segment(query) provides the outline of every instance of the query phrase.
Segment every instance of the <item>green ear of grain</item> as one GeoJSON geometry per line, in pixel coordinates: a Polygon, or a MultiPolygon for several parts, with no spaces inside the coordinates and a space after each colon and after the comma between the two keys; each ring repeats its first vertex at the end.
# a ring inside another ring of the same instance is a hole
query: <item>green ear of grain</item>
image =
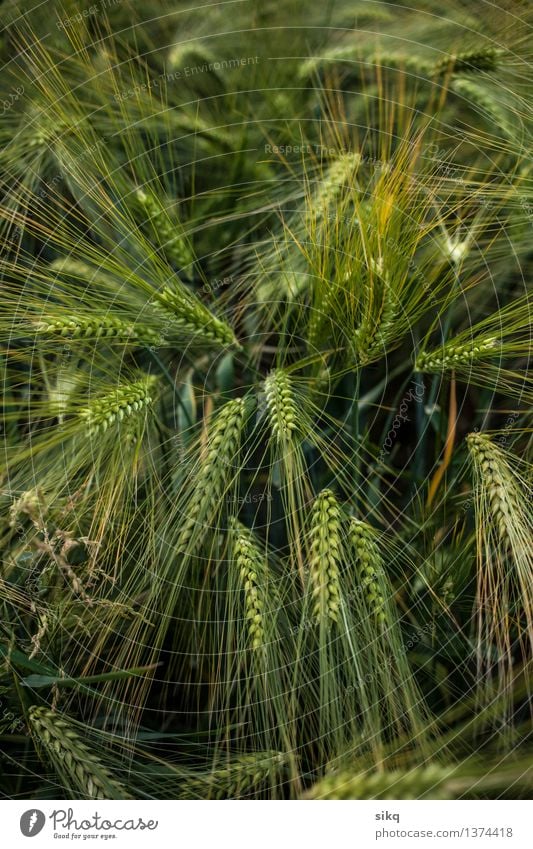
{"type": "Polygon", "coordinates": [[[109,393],[93,400],[89,406],[79,412],[79,417],[91,434],[103,433],[109,428],[124,420],[140,413],[151,405],[153,400],[153,391],[157,382],[156,378],[149,376],[141,380],[120,386],[109,393]]]}
{"type": "Polygon", "coordinates": [[[364,522],[351,518],[348,529],[348,540],[354,555],[358,570],[358,578],[364,591],[364,597],[369,611],[380,625],[385,625],[387,621],[385,609],[381,575],[383,571],[383,561],[378,548],[372,528],[364,522]]]}
{"type": "Polygon", "coordinates": [[[433,70],[432,63],[426,58],[413,54],[409,54],[391,51],[387,52],[383,52],[370,54],[366,55],[364,59],[365,64],[374,67],[395,71],[404,71],[417,76],[430,76],[433,70]]]}
{"type": "Polygon", "coordinates": [[[307,215],[309,220],[309,224],[323,220],[334,205],[343,195],[356,187],[356,176],[362,160],[361,156],[357,151],[341,155],[328,166],[314,190],[307,215]]]}
{"type": "Polygon", "coordinates": [[[290,443],[299,429],[298,422],[300,417],[295,402],[290,376],[281,369],[275,369],[267,378],[265,382],[265,394],[273,436],[278,443],[285,444],[290,443]]]}
{"type": "Polygon", "coordinates": [[[254,797],[263,790],[269,789],[273,782],[280,782],[289,761],[289,757],[282,752],[268,751],[246,754],[235,758],[231,764],[226,767],[214,769],[209,775],[188,778],[185,788],[187,795],[197,798],[210,799],[237,799],[245,797],[254,797]]]}
{"type": "Polygon", "coordinates": [[[440,74],[452,73],[457,74],[466,73],[471,74],[496,71],[498,67],[498,61],[501,56],[501,51],[494,48],[482,48],[477,50],[465,51],[445,57],[435,65],[435,73],[440,74]]]}
{"type": "Polygon", "coordinates": [[[228,483],[234,478],[244,427],[251,410],[252,402],[250,398],[238,398],[227,402],[215,415],[208,437],[206,455],[199,460],[199,468],[195,476],[191,495],[188,501],[182,527],[178,537],[177,552],[192,554],[202,542],[205,525],[209,524],[222,508],[222,500],[228,483]]]}
{"type": "Polygon", "coordinates": [[[266,600],[265,596],[268,579],[268,569],[265,556],[260,550],[252,532],[237,522],[234,533],[233,555],[244,592],[246,612],[245,614],[250,646],[254,651],[264,647],[265,629],[264,617],[266,600]]]}
{"type": "Polygon", "coordinates": [[[469,106],[489,120],[512,144],[516,143],[516,131],[500,104],[487,88],[469,79],[461,78],[452,80],[452,90],[462,97],[469,106]]]}
{"type": "Polygon", "coordinates": [[[318,781],[306,794],[306,798],[316,800],[381,799],[385,800],[443,799],[453,798],[448,784],[453,775],[454,770],[433,766],[369,774],[368,773],[354,774],[348,771],[335,772],[318,781]]]}
{"type": "Polygon", "coordinates": [[[274,271],[259,280],[256,291],[259,300],[274,303],[286,298],[290,303],[300,298],[309,289],[309,277],[300,248],[301,244],[308,241],[322,243],[328,222],[337,215],[337,208],[345,196],[349,198],[356,185],[356,177],[362,158],[358,152],[350,152],[337,157],[321,172],[319,178],[312,181],[301,209],[287,224],[286,239],[270,257],[269,262],[274,271]]]}
{"type": "Polygon", "coordinates": [[[516,521],[520,521],[524,514],[523,499],[503,451],[484,433],[472,433],[467,438],[471,459],[483,490],[486,494],[497,531],[502,539],[512,540],[513,532],[513,525],[516,521]]]}
{"type": "Polygon", "coordinates": [[[520,651],[533,651],[533,521],[530,507],[533,491],[530,481],[518,474],[518,461],[511,463],[511,455],[501,446],[494,443],[487,434],[478,432],[468,435],[467,440],[474,477],[474,498],[477,552],[477,613],[478,667],[481,680],[491,686],[491,678],[496,680],[499,693],[503,696],[502,708],[508,730],[512,725],[512,699],[513,681],[516,675],[514,656],[517,646],[521,646],[520,651]]]}
{"type": "Polygon", "coordinates": [[[397,317],[397,308],[391,288],[387,280],[383,279],[380,289],[378,301],[369,315],[365,317],[359,328],[354,333],[352,342],[356,359],[364,366],[384,356],[387,342],[390,338],[394,339],[396,335],[395,326],[395,321],[397,317]]]}
{"type": "Polygon", "coordinates": [[[441,348],[434,351],[420,354],[417,358],[415,366],[417,371],[428,373],[438,373],[451,370],[460,366],[467,366],[471,363],[484,358],[487,354],[497,354],[498,343],[496,338],[489,338],[484,340],[461,343],[456,343],[452,340],[441,348]]]}
{"type": "Polygon", "coordinates": [[[319,75],[324,76],[330,70],[342,69],[348,76],[361,77],[365,69],[372,68],[394,71],[403,71],[416,76],[429,77],[434,71],[434,66],[430,60],[412,53],[405,53],[392,51],[372,52],[365,53],[358,45],[341,45],[322,56],[308,60],[301,65],[300,77],[305,80],[319,75]]]}
{"type": "Polygon", "coordinates": [[[153,304],[162,312],[162,337],[170,336],[176,333],[185,335],[192,341],[199,344],[215,344],[223,347],[230,346],[240,347],[230,326],[212,314],[209,309],[190,293],[181,284],[177,283],[173,286],[167,286],[155,294],[153,304]]]}
{"type": "Polygon", "coordinates": [[[309,564],[311,591],[313,599],[313,614],[318,624],[331,624],[337,622],[340,602],[339,575],[341,560],[341,511],[333,492],[326,488],[317,497],[311,509],[311,521],[309,539],[309,564]]]}
{"type": "Polygon", "coordinates": [[[136,198],[157,237],[166,258],[172,265],[185,270],[190,269],[194,261],[194,255],[186,240],[181,223],[176,220],[173,221],[166,209],[153,192],[148,189],[137,189],[136,198]]]}
{"type": "Polygon", "coordinates": [[[124,799],[128,797],[124,788],[111,774],[82,740],[78,733],[65,717],[51,710],[41,707],[31,707],[29,714],[30,725],[38,745],[43,747],[50,762],[67,784],[67,789],[73,788],[84,797],[92,799],[124,799]]]}
{"type": "Polygon", "coordinates": [[[264,648],[265,626],[264,620],[265,610],[265,596],[268,573],[265,556],[259,549],[252,533],[239,523],[236,528],[233,555],[239,573],[239,577],[244,591],[246,610],[245,614],[251,650],[257,651],[264,648]]]}
{"type": "Polygon", "coordinates": [[[149,345],[156,343],[160,335],[154,330],[141,324],[128,322],[114,317],[90,317],[70,314],[62,316],[52,315],[40,317],[39,321],[34,325],[35,331],[41,336],[58,337],[68,340],[83,340],[100,339],[108,341],[127,342],[136,342],[149,345]]]}

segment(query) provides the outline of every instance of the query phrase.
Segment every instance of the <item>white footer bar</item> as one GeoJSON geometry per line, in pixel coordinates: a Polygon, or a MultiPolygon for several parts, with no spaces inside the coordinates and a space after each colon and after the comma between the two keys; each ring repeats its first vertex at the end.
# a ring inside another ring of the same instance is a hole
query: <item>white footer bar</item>
{"type": "Polygon", "coordinates": [[[533,848],[533,826],[531,822],[531,804],[526,801],[347,801],[331,802],[309,801],[300,802],[268,801],[213,802],[201,801],[35,801],[4,801],[0,803],[1,830],[0,839],[2,847],[45,847],[77,844],[87,846],[138,847],[210,849],[359,849],[370,847],[404,847],[419,849],[442,847],[481,847],[527,849],[533,848]]]}

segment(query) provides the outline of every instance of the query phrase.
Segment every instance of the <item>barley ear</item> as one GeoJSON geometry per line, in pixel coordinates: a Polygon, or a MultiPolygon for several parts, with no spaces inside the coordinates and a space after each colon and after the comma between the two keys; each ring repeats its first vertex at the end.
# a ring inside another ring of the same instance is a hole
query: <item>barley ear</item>
{"type": "Polygon", "coordinates": [[[352,517],[349,522],[348,537],[355,559],[358,571],[358,578],[363,591],[368,610],[380,625],[386,624],[387,618],[385,611],[385,602],[382,587],[383,562],[375,539],[375,535],[371,527],[364,522],[352,517]]]}
{"type": "Polygon", "coordinates": [[[525,514],[522,506],[523,498],[512,470],[506,458],[504,451],[485,434],[476,432],[468,435],[467,442],[472,464],[480,486],[487,496],[495,526],[501,539],[512,543],[515,524],[525,514]]]}
{"type": "Polygon", "coordinates": [[[82,740],[71,722],[61,715],[43,707],[31,707],[29,713],[30,725],[35,738],[43,747],[50,761],[59,774],[75,789],[84,796],[91,799],[124,799],[128,797],[124,788],[111,774],[82,740]]]}
{"type": "Polygon", "coordinates": [[[438,373],[451,370],[460,366],[467,366],[477,360],[482,359],[489,353],[497,353],[497,339],[492,337],[487,339],[478,341],[474,340],[464,343],[457,344],[452,340],[436,351],[418,354],[415,367],[417,371],[424,373],[438,373]]]}
{"type": "Polygon", "coordinates": [[[129,384],[123,384],[109,393],[95,399],[85,408],[80,411],[79,417],[85,424],[90,434],[102,433],[112,426],[145,410],[153,403],[153,391],[158,380],[152,376],[148,376],[140,380],[129,384]]]}
{"type": "Polygon", "coordinates": [[[68,315],[43,315],[35,325],[36,332],[41,336],[60,337],[67,340],[83,340],[100,339],[108,341],[127,342],[136,342],[149,345],[157,342],[159,335],[156,331],[143,325],[125,321],[115,317],[105,316],[92,317],[70,314],[68,315]]]}
{"type": "Polygon", "coordinates": [[[319,624],[337,623],[340,599],[339,574],[341,559],[341,510],[332,491],[326,488],[317,497],[312,507],[309,541],[309,558],[311,589],[313,601],[313,614],[319,624]]]}
{"type": "Polygon", "coordinates": [[[265,556],[259,549],[252,533],[238,522],[235,531],[235,540],[233,550],[234,558],[239,574],[245,597],[246,617],[250,646],[255,652],[264,648],[265,626],[264,620],[265,610],[265,590],[268,577],[268,571],[265,556]]]}
{"type": "Polygon", "coordinates": [[[449,73],[458,74],[465,73],[472,74],[484,72],[489,72],[497,70],[498,62],[502,52],[493,48],[482,48],[477,50],[465,51],[445,57],[437,62],[435,66],[435,73],[443,75],[449,73]]]}
{"type": "Polygon", "coordinates": [[[155,194],[148,189],[138,189],[136,193],[137,200],[149,221],[156,235],[162,251],[168,261],[180,269],[188,269],[194,261],[194,255],[184,235],[183,228],[179,221],[174,220],[155,194]]]}
{"type": "Polygon", "coordinates": [[[449,782],[455,770],[433,765],[427,767],[384,772],[355,774],[347,770],[332,773],[318,781],[306,794],[307,799],[321,800],[378,799],[447,799],[452,798],[449,782]]]}
{"type": "Polygon", "coordinates": [[[272,432],[277,442],[286,445],[292,441],[299,429],[298,423],[302,418],[297,409],[291,379],[287,373],[279,368],[272,371],[265,381],[265,394],[272,432]]]}
{"type": "Polygon", "coordinates": [[[162,337],[168,336],[176,333],[189,337],[192,341],[204,344],[239,347],[233,331],[227,323],[213,315],[203,303],[191,294],[181,284],[177,284],[165,287],[154,295],[153,304],[162,315],[162,337]]]}
{"type": "Polygon", "coordinates": [[[512,631],[533,650],[533,554],[531,544],[533,537],[533,523],[529,506],[533,490],[527,476],[522,477],[518,470],[519,461],[498,445],[487,434],[475,432],[466,437],[474,473],[476,525],[478,552],[478,602],[480,606],[480,623],[485,639],[495,639],[500,655],[500,671],[504,676],[506,669],[511,675],[513,643],[512,631]],[[514,608],[516,624],[512,628],[507,612],[509,604],[514,608]]]}
{"type": "Polygon", "coordinates": [[[362,160],[360,153],[347,153],[340,156],[330,164],[318,185],[311,203],[310,214],[310,219],[317,223],[328,216],[328,212],[342,195],[356,186],[356,175],[362,160]]]}
{"type": "Polygon", "coordinates": [[[203,798],[216,799],[233,799],[245,796],[254,796],[274,781],[279,781],[288,761],[288,757],[283,752],[271,751],[246,754],[236,758],[228,766],[214,769],[209,775],[194,777],[187,781],[186,790],[188,794],[203,798]]]}
{"type": "Polygon", "coordinates": [[[251,409],[251,398],[237,398],[226,403],[217,413],[208,435],[205,456],[200,459],[197,473],[194,478],[192,493],[186,505],[184,519],[177,543],[177,552],[193,554],[201,544],[205,527],[218,515],[226,487],[235,477],[235,471],[244,427],[251,409]]]}

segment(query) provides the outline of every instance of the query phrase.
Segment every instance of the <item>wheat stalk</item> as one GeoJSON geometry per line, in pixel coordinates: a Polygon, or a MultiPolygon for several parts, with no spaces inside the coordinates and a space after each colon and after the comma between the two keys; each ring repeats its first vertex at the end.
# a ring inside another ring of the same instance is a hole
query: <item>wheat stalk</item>
{"type": "Polygon", "coordinates": [[[172,220],[164,206],[150,190],[138,189],[136,193],[137,200],[144,211],[160,241],[164,254],[171,264],[175,265],[181,269],[187,269],[194,261],[194,256],[183,234],[181,223],[172,220]]]}
{"type": "Polygon", "coordinates": [[[170,317],[163,335],[167,335],[174,328],[192,337],[194,341],[201,343],[215,343],[224,346],[237,344],[233,330],[223,321],[214,316],[209,309],[182,287],[175,286],[166,286],[154,296],[154,304],[170,317]]]}
{"type": "Polygon", "coordinates": [[[436,64],[434,69],[437,74],[445,74],[452,72],[455,74],[488,72],[497,70],[498,64],[498,60],[502,54],[501,50],[486,47],[481,49],[469,51],[465,51],[445,57],[436,64]]]}
{"type": "Polygon", "coordinates": [[[452,90],[458,94],[472,107],[477,107],[487,117],[491,119],[512,144],[516,142],[516,131],[510,124],[509,120],[493,96],[485,89],[476,83],[469,79],[460,78],[452,81],[452,90]]]}
{"type": "Polygon", "coordinates": [[[120,386],[109,393],[93,400],[89,406],[79,412],[79,417],[85,424],[91,434],[105,431],[114,424],[144,410],[151,405],[153,398],[153,390],[157,382],[156,377],[148,376],[138,381],[120,386]]]}
{"type": "Polygon", "coordinates": [[[436,799],[451,799],[451,791],[448,784],[454,773],[453,769],[432,765],[427,767],[388,771],[370,774],[366,773],[356,774],[347,770],[332,773],[318,781],[306,794],[307,799],[321,800],[378,799],[398,799],[402,800],[427,798],[436,799]]]}
{"type": "Polygon", "coordinates": [[[317,223],[327,216],[329,210],[341,195],[355,186],[355,176],[361,163],[362,156],[356,152],[352,152],[341,155],[330,164],[317,187],[308,212],[312,222],[317,223]]]}
{"type": "MultiPolygon", "coordinates": [[[[499,690],[508,697],[512,687],[514,646],[516,642],[527,644],[533,651],[533,555],[531,547],[533,536],[533,522],[529,508],[532,492],[530,482],[521,479],[511,464],[506,451],[483,433],[473,433],[466,437],[475,478],[475,502],[478,569],[477,582],[478,628],[478,668],[490,677],[496,662],[499,690]],[[497,650],[496,660],[491,660],[493,642],[497,650]],[[511,621],[510,610],[514,613],[511,621]]],[[[503,711],[511,712],[511,704],[506,704],[503,711]]]]}
{"type": "Polygon", "coordinates": [[[348,538],[354,554],[358,570],[358,578],[361,583],[368,608],[379,624],[384,624],[388,620],[385,611],[384,596],[381,587],[382,583],[379,576],[383,574],[383,561],[376,543],[374,531],[368,524],[352,517],[349,522],[348,531],[348,538]]]}
{"type": "Polygon", "coordinates": [[[237,460],[244,426],[250,410],[250,399],[238,398],[228,402],[218,411],[208,436],[205,454],[201,461],[191,496],[188,502],[184,522],[178,538],[177,550],[181,552],[191,552],[200,541],[195,539],[195,532],[211,521],[220,508],[228,478],[234,475],[233,465],[237,460]]]}
{"type": "Polygon", "coordinates": [[[341,510],[332,491],[326,488],[317,497],[312,507],[309,547],[309,559],[312,596],[314,600],[313,613],[319,623],[337,622],[340,598],[339,579],[339,571],[341,559],[341,510]]]}
{"type": "Polygon", "coordinates": [[[426,76],[431,75],[433,68],[431,62],[424,58],[411,53],[411,54],[392,52],[371,53],[364,57],[365,64],[374,67],[382,68],[388,70],[393,70],[406,71],[416,76],[426,76]]]}
{"type": "Polygon", "coordinates": [[[285,444],[291,441],[298,429],[298,423],[299,417],[290,376],[284,371],[278,368],[271,372],[265,381],[265,391],[267,406],[269,412],[272,431],[277,441],[285,444]]]}
{"type": "Polygon", "coordinates": [[[86,280],[92,279],[95,274],[95,269],[88,264],[80,260],[69,257],[63,257],[50,262],[49,269],[66,276],[70,276],[86,280]]]}
{"type": "Polygon", "coordinates": [[[496,338],[492,337],[484,340],[474,340],[463,343],[456,343],[452,340],[437,351],[431,352],[425,352],[418,355],[415,367],[417,371],[428,373],[437,373],[453,369],[459,366],[465,366],[479,359],[483,359],[487,352],[493,353],[498,344],[496,338]]]}
{"type": "Polygon", "coordinates": [[[382,273],[379,268],[378,276],[381,281],[381,291],[377,309],[372,304],[372,308],[359,327],[355,330],[353,339],[354,351],[361,364],[365,365],[384,354],[384,347],[389,337],[396,335],[395,323],[397,316],[397,305],[395,301],[390,283],[386,277],[382,277],[382,273]]]}
{"type": "Polygon", "coordinates": [[[489,499],[492,516],[501,538],[508,541],[512,539],[515,520],[523,514],[523,495],[518,488],[513,474],[502,450],[490,440],[486,434],[480,433],[473,433],[468,435],[467,442],[474,468],[489,499]]]}
{"type": "Polygon", "coordinates": [[[246,618],[250,643],[253,650],[258,650],[264,647],[265,626],[264,621],[265,599],[265,588],[268,577],[265,558],[259,549],[252,533],[242,525],[237,524],[236,535],[233,552],[245,596],[246,618]]]}
{"type": "Polygon", "coordinates": [[[35,326],[36,332],[42,335],[72,339],[103,339],[110,340],[140,342],[144,344],[152,344],[158,341],[159,335],[156,331],[143,325],[127,322],[114,317],[90,317],[77,315],[55,316],[42,316],[35,326]]]}
{"type": "Polygon", "coordinates": [[[288,757],[284,752],[270,751],[246,754],[237,758],[227,767],[215,769],[208,775],[188,779],[186,787],[187,794],[207,798],[217,799],[228,798],[239,798],[245,795],[256,794],[267,783],[280,776],[288,761],[288,757]]]}
{"type": "Polygon", "coordinates": [[[83,742],[71,723],[53,711],[43,707],[31,707],[29,713],[29,721],[35,737],[44,747],[52,763],[60,774],[65,774],[81,794],[92,799],[123,799],[128,797],[122,786],[103,765],[93,752],[83,742]]]}
{"type": "Polygon", "coordinates": [[[317,58],[313,58],[302,64],[300,74],[302,78],[308,78],[328,68],[344,65],[348,71],[360,76],[362,65],[390,70],[408,71],[416,75],[430,75],[433,69],[431,62],[417,55],[392,52],[370,53],[363,55],[358,45],[342,45],[317,58]]]}

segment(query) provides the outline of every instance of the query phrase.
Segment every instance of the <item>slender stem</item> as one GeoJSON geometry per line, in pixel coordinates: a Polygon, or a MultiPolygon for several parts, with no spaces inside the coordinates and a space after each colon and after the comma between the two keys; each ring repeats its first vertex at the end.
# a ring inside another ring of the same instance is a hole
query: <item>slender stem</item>
{"type": "Polygon", "coordinates": [[[410,365],[408,361],[402,363],[389,373],[376,385],[363,396],[359,398],[358,405],[360,412],[367,408],[379,397],[385,387],[395,378],[407,370],[410,365]]]}
{"type": "Polygon", "coordinates": [[[397,391],[392,404],[381,435],[381,441],[383,442],[387,434],[390,430],[398,409],[398,404],[404,393],[411,379],[411,375],[409,374],[402,383],[397,391]]]}
{"type": "MultiPolygon", "coordinates": [[[[442,326],[441,337],[441,344],[444,345],[448,338],[455,307],[455,300],[453,300],[448,307],[442,326]]],[[[431,409],[436,399],[441,376],[437,374],[433,377],[428,402],[428,408],[431,409]]],[[[459,286],[460,278],[456,267],[454,273],[454,280],[452,288],[452,292],[455,292],[459,286]]]]}
{"type": "Polygon", "coordinates": [[[360,476],[360,415],[359,404],[361,377],[361,369],[357,368],[354,375],[351,390],[351,402],[348,416],[350,429],[353,439],[354,446],[353,465],[353,487],[355,499],[355,507],[357,511],[357,504],[360,476]]]}
{"type": "MultiPolygon", "coordinates": [[[[432,411],[436,400],[441,380],[441,376],[437,374],[432,379],[426,408],[432,416],[432,411]]],[[[448,308],[442,325],[441,338],[441,344],[444,345],[448,337],[455,307],[455,301],[452,301],[448,308]]],[[[415,472],[417,480],[421,482],[425,476],[425,453],[421,450],[417,450],[415,464],[415,472]]],[[[456,266],[454,272],[453,293],[459,287],[460,279],[456,266]]],[[[417,431],[420,426],[418,419],[423,410],[417,409],[417,431]]]]}
{"type": "MultiPolygon", "coordinates": [[[[422,402],[416,404],[415,411],[415,416],[416,436],[417,442],[414,460],[414,471],[415,485],[418,486],[423,480],[425,476],[426,457],[424,436],[426,427],[424,405],[422,402]]],[[[423,374],[415,370],[414,377],[416,384],[423,384],[423,374]]]]}
{"type": "Polygon", "coordinates": [[[456,435],[457,421],[457,408],[456,385],[455,374],[453,371],[450,386],[450,396],[447,435],[445,441],[443,461],[435,473],[429,488],[427,500],[427,508],[430,509],[441,481],[452,459],[453,452],[456,435]]]}
{"type": "Polygon", "coordinates": [[[193,423],[191,419],[188,411],[182,400],[174,379],[163,362],[155,351],[150,348],[145,348],[148,354],[171,385],[172,385],[177,403],[186,418],[188,427],[192,427],[193,423]]]}

